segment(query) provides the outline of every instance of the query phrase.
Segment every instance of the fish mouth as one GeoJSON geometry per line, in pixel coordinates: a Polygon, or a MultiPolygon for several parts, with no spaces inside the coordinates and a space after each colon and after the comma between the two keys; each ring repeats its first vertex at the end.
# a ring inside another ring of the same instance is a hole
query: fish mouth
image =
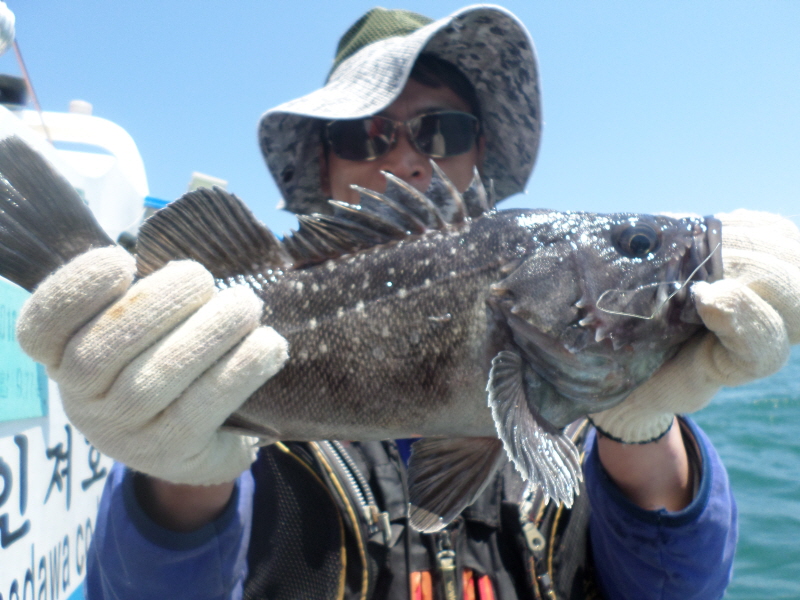
{"type": "Polygon", "coordinates": [[[693,228],[691,239],[691,243],[681,261],[674,285],[679,289],[664,298],[659,298],[659,306],[665,306],[671,303],[670,310],[673,314],[672,318],[668,318],[672,323],[678,320],[683,323],[700,325],[703,323],[696,310],[694,302],[690,302],[689,290],[692,283],[701,281],[711,283],[723,279],[723,267],[721,251],[722,245],[722,225],[720,221],[712,216],[707,216],[701,221],[697,219],[688,220],[693,228]]]}
{"type": "Polygon", "coordinates": [[[666,292],[666,286],[659,288],[656,306],[656,313],[663,308],[667,309],[667,320],[673,324],[680,322],[695,325],[702,325],[703,321],[697,313],[694,303],[690,301],[689,291],[691,284],[700,281],[712,283],[723,278],[722,257],[722,224],[719,219],[708,215],[701,220],[694,218],[685,220],[692,229],[690,238],[691,242],[681,260],[674,271],[668,271],[666,279],[672,282],[673,292],[666,292]]]}
{"type": "MultiPolygon", "coordinates": [[[[693,302],[687,302],[690,284],[699,281],[711,283],[723,279],[723,267],[721,251],[722,231],[722,225],[720,221],[712,216],[707,216],[701,221],[693,218],[690,222],[693,227],[691,243],[679,264],[673,285],[678,289],[665,297],[658,297],[658,307],[664,306],[674,300],[680,310],[677,316],[681,322],[692,324],[702,324],[702,320],[697,313],[693,302]]],[[[670,280],[670,273],[666,276],[670,280]]]]}

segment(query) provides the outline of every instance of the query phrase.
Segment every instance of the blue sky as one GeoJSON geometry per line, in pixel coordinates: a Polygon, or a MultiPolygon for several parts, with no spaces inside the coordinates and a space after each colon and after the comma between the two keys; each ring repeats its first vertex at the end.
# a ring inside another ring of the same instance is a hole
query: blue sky
{"type": "MultiPolygon", "coordinates": [[[[530,29],[539,55],[545,124],[542,147],[528,191],[503,205],[612,212],[694,211],[705,214],[745,207],[800,216],[800,2],[789,0],[686,0],[654,1],[568,0],[544,2],[526,0],[504,2],[530,29]]],[[[250,0],[210,1],[6,0],[17,16],[17,37],[43,109],[61,111],[76,97],[93,103],[94,114],[122,125],[136,140],[147,170],[151,195],[171,200],[184,192],[193,170],[229,180],[229,188],[249,204],[259,218],[280,233],[293,225],[294,219],[273,209],[279,198],[258,150],[255,125],[264,110],[318,88],[327,73],[338,37],[375,2],[260,1],[250,0]]],[[[383,6],[408,8],[438,19],[465,5],[459,2],[411,0],[383,6]]],[[[0,72],[19,73],[12,51],[0,58],[0,72]]]]}

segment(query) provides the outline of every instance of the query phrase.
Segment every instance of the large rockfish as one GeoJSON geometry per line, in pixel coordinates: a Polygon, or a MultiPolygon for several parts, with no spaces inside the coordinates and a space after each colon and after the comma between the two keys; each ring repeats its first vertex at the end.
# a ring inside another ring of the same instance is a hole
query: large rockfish
{"type": "MultiPolygon", "coordinates": [[[[690,281],[721,278],[720,223],[707,219],[621,214],[606,215],[540,210],[494,210],[478,177],[462,196],[438,169],[426,196],[389,174],[385,194],[362,190],[359,206],[331,201],[331,214],[299,217],[300,229],[279,241],[237,198],[219,189],[193,191],[157,213],[141,227],[137,248],[138,275],[145,276],[172,259],[189,258],[206,265],[221,286],[250,285],[265,303],[263,319],[289,341],[290,358],[282,370],[255,392],[225,424],[265,440],[374,440],[419,436],[409,466],[412,525],[427,532],[441,528],[473,500],[507,455],[524,477],[540,485],[546,495],[570,505],[581,477],[578,453],[561,429],[576,418],[615,406],[674,354],[680,345],[701,327],[688,290],[690,281]]],[[[112,244],[73,189],[24,143],[13,138],[0,142],[0,274],[30,290],[55,269],[88,249],[112,244]]]]}

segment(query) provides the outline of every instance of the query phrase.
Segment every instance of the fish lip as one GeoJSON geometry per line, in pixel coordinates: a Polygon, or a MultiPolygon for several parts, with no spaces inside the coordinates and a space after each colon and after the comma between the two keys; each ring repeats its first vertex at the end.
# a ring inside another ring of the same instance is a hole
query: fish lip
{"type": "Polygon", "coordinates": [[[677,266],[676,280],[680,285],[680,290],[669,299],[669,310],[680,321],[690,324],[702,324],[702,320],[696,310],[694,302],[688,301],[691,297],[689,293],[690,285],[695,282],[707,282],[712,283],[723,278],[723,266],[721,252],[721,235],[722,225],[720,221],[712,216],[703,219],[691,218],[686,220],[688,225],[692,227],[692,232],[687,245],[687,250],[677,266]]]}
{"type": "Polygon", "coordinates": [[[681,263],[680,273],[681,281],[684,285],[692,281],[704,281],[709,283],[723,279],[723,269],[721,253],[721,233],[722,225],[720,221],[712,216],[701,220],[696,218],[688,220],[693,227],[690,246],[687,250],[681,263]]]}
{"type": "Polygon", "coordinates": [[[713,216],[706,216],[704,220],[706,228],[706,241],[708,250],[711,254],[709,265],[709,277],[706,281],[710,283],[723,279],[724,275],[724,271],[721,251],[722,245],[722,225],[721,221],[713,216]]]}

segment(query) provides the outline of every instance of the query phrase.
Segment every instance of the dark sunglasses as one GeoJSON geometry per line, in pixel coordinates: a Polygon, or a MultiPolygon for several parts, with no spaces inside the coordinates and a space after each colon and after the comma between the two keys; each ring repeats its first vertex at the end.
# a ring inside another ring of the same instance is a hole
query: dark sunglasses
{"type": "Polygon", "coordinates": [[[432,158],[445,158],[460,155],[472,149],[480,129],[479,120],[473,115],[458,111],[442,111],[419,115],[406,121],[397,121],[381,116],[373,116],[360,119],[330,121],[326,126],[327,141],[332,151],[342,159],[356,161],[372,161],[388,153],[396,145],[398,129],[406,127],[412,146],[422,154],[432,158]]]}

